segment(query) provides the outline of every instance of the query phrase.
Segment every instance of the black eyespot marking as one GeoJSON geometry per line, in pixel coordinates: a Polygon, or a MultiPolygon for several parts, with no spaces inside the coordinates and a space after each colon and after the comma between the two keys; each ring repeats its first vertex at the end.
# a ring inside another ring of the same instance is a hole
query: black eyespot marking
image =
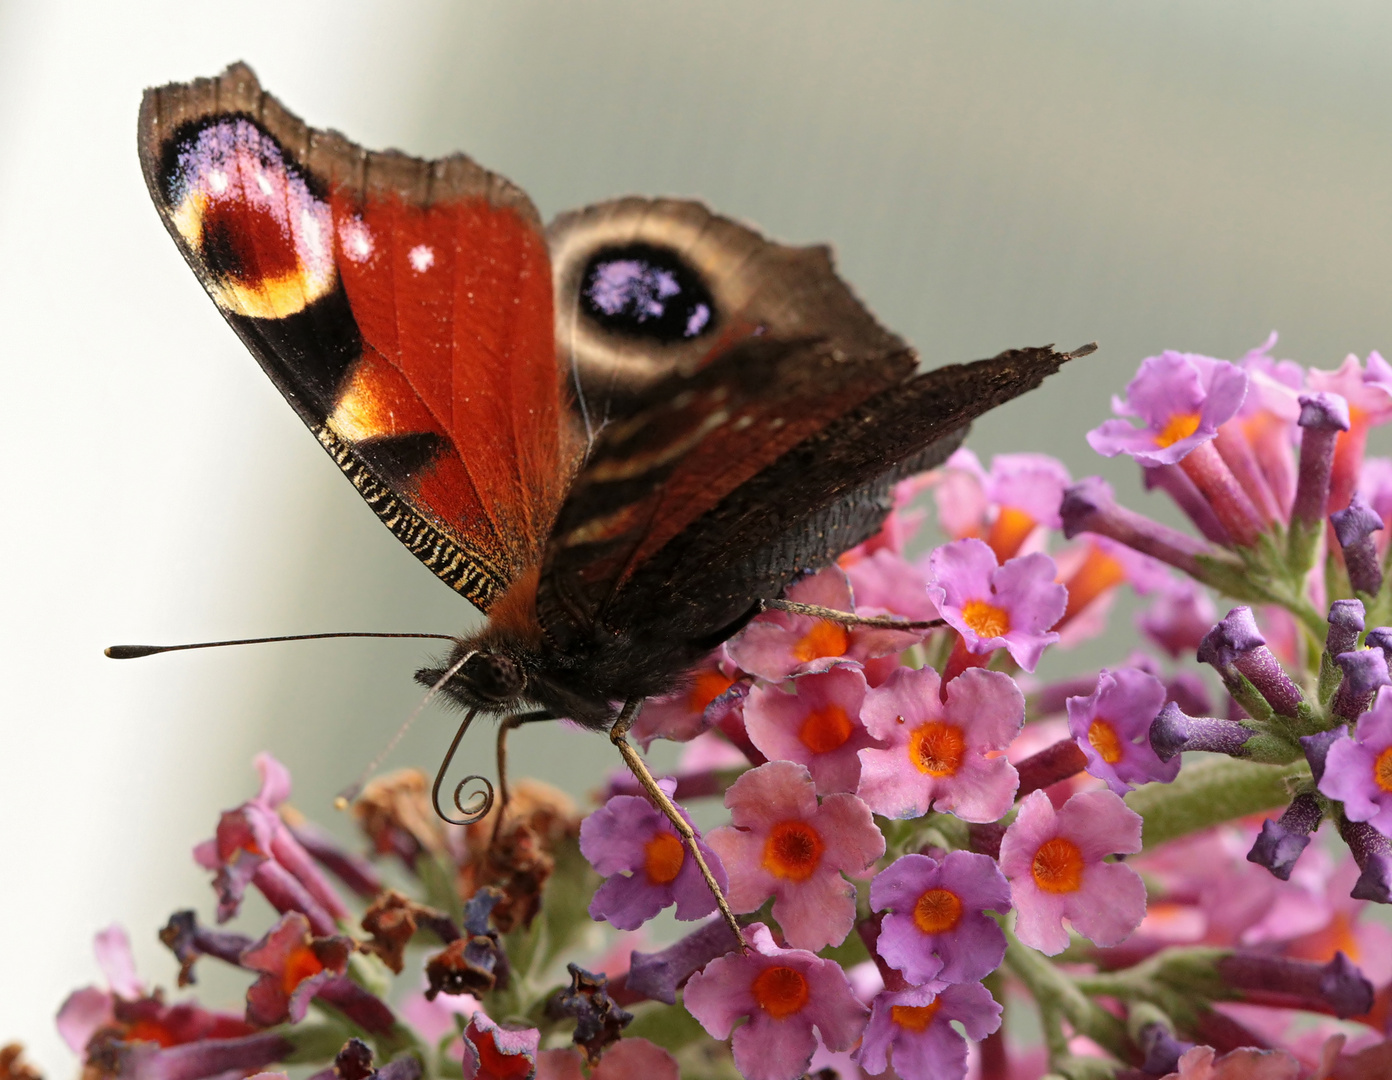
{"type": "Polygon", "coordinates": [[[673,250],[644,243],[633,243],[602,248],[591,257],[581,278],[580,304],[585,313],[604,329],[620,335],[666,343],[678,343],[710,334],[718,320],[713,296],[699,274],[673,250]]]}
{"type": "Polygon", "coordinates": [[[467,659],[459,674],[472,690],[487,701],[500,702],[509,700],[522,691],[525,681],[522,672],[512,660],[497,654],[480,652],[467,659]]]}

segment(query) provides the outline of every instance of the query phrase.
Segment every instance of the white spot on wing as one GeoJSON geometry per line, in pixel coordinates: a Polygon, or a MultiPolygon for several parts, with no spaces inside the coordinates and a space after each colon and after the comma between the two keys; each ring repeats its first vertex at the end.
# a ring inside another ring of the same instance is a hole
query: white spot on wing
{"type": "Polygon", "coordinates": [[[370,230],[360,218],[353,217],[344,221],[339,230],[340,240],[346,257],[356,263],[364,262],[373,255],[374,243],[370,230]]]}
{"type": "Polygon", "coordinates": [[[208,177],[208,185],[212,192],[216,194],[224,193],[228,187],[228,177],[226,172],[220,169],[216,169],[209,172],[208,177]]]}
{"type": "Polygon", "coordinates": [[[408,259],[413,269],[418,273],[424,273],[435,263],[435,254],[432,248],[423,244],[413,247],[408,253],[408,259]]]}

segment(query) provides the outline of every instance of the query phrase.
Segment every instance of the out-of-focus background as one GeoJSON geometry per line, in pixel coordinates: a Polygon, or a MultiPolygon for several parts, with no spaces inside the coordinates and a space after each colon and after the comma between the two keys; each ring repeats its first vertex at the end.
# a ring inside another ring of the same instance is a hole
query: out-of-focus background
{"type": "MultiPolygon", "coordinates": [[[[97,979],[90,935],[115,919],[130,930],[144,977],[170,985],[174,968],[153,935],[174,908],[211,908],[211,891],[187,853],[254,784],[251,754],[269,748],[295,771],[297,804],[317,817],[418,699],[409,672],[432,651],[418,642],[309,643],[111,663],[103,645],[339,629],[459,631],[473,615],[379,526],[237,342],[176,254],[145,195],[134,152],[134,118],[142,86],[210,74],[243,57],[294,111],[364,142],[433,156],[461,148],[528,189],[544,214],[628,192],[694,195],[787,241],[834,243],[842,271],[885,323],[918,344],[928,365],[987,356],[1012,345],[1101,341],[1101,351],[977,426],[978,452],[1037,449],[1061,456],[1077,474],[1102,471],[1133,505],[1147,507],[1129,463],[1096,460],[1083,441],[1143,357],[1170,346],[1232,358],[1280,330],[1279,355],[1329,368],[1347,352],[1392,347],[1392,7],[1374,0],[1238,0],[865,2],[549,3],[370,2],[112,3],[0,0],[0,362],[4,369],[3,678],[0,804],[0,1041],[22,1037],[50,1076],[72,1076],[78,1064],[56,1038],[51,1017],[69,989],[97,979]]],[[[606,741],[549,726],[517,736],[514,755],[531,772],[583,793],[614,763],[606,741]]],[[[433,767],[451,721],[433,711],[392,759],[433,767]]],[[[490,754],[482,734],[466,752],[490,754]]]]}

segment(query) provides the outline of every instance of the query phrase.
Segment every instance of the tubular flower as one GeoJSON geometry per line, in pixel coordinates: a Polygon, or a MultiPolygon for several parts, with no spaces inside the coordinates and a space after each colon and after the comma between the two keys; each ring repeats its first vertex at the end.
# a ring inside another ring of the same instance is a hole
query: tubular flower
{"type": "Polygon", "coordinates": [[[771,895],[774,899],[773,913],[792,947],[816,950],[842,942],[855,922],[855,890],[841,873],[861,874],[885,851],[885,839],[873,822],[869,808],[852,794],[832,794],[818,804],[812,779],[805,766],[774,760],[743,775],[726,792],[725,805],[730,809],[733,825],[712,830],[706,840],[722,860],[730,879],[729,902],[736,912],[756,911],[771,895]]]}
{"type": "Polygon", "coordinates": [[[1018,912],[1017,933],[1022,942],[1051,956],[1066,949],[1069,938],[1062,921],[1067,917],[1079,933],[1102,946],[1115,945],[1129,937],[1145,916],[1145,887],[1136,872],[1126,865],[1103,862],[1107,855],[1140,852],[1142,819],[1109,790],[1074,794],[1057,812],[1045,792],[1037,791],[1023,799],[1017,818],[1005,832],[1000,849],[1001,871],[1010,879],[1014,903],[1018,912]]]}

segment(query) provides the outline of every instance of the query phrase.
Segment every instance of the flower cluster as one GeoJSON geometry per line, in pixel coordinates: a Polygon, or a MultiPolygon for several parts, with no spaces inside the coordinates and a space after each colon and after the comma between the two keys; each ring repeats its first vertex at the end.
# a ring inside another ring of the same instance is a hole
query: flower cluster
{"type": "Polygon", "coordinates": [[[1128,455],[1194,525],[1184,532],[1124,506],[1098,476],[1074,481],[1062,464],[1040,454],[1003,454],[987,464],[961,449],[934,473],[903,482],[881,532],[787,590],[788,609],[766,611],[636,719],[634,738],[685,743],[675,774],[658,782],[684,820],[675,825],[629,776],[616,776],[583,821],[565,797],[532,782],[515,783],[505,817],[458,829],[432,817],[422,775],[405,771],[374,783],[355,807],[368,859],[294,812],[286,770],[263,754],[259,794],[225,815],[194,856],[211,874],[221,923],[256,889],[279,915],[259,938],[205,927],[190,910],[176,913],[162,932],[186,985],[205,957],[241,970],[248,984],[243,1009],[219,1012],[145,988],[117,928],[97,936],[106,985],[74,992],[58,1023],[92,1079],[201,1080],[314,1061],[323,1080],[440,1077],[576,1080],[841,1077],[931,1080],[1125,1077],[1129,1080],[1371,1080],[1392,1075],[1392,934],[1364,916],[1368,904],[1392,902],[1392,624],[1392,584],[1385,587],[1392,529],[1392,461],[1365,457],[1369,429],[1392,419],[1392,368],[1376,354],[1325,373],[1272,357],[1275,337],[1237,362],[1171,352],[1147,359],[1088,443],[1102,455],[1128,455]],[[1055,682],[1035,674],[1044,656],[1105,632],[1120,589],[1147,599],[1135,622],[1149,649],[1055,682]],[[648,943],[646,925],[665,910],[695,927],[660,948],[648,943]],[[931,496],[942,541],[916,554],[921,495],[931,496]],[[723,921],[693,852],[699,851],[743,933],[723,921]],[[1012,1019],[1027,1000],[1036,1018],[1012,1019]]]}

